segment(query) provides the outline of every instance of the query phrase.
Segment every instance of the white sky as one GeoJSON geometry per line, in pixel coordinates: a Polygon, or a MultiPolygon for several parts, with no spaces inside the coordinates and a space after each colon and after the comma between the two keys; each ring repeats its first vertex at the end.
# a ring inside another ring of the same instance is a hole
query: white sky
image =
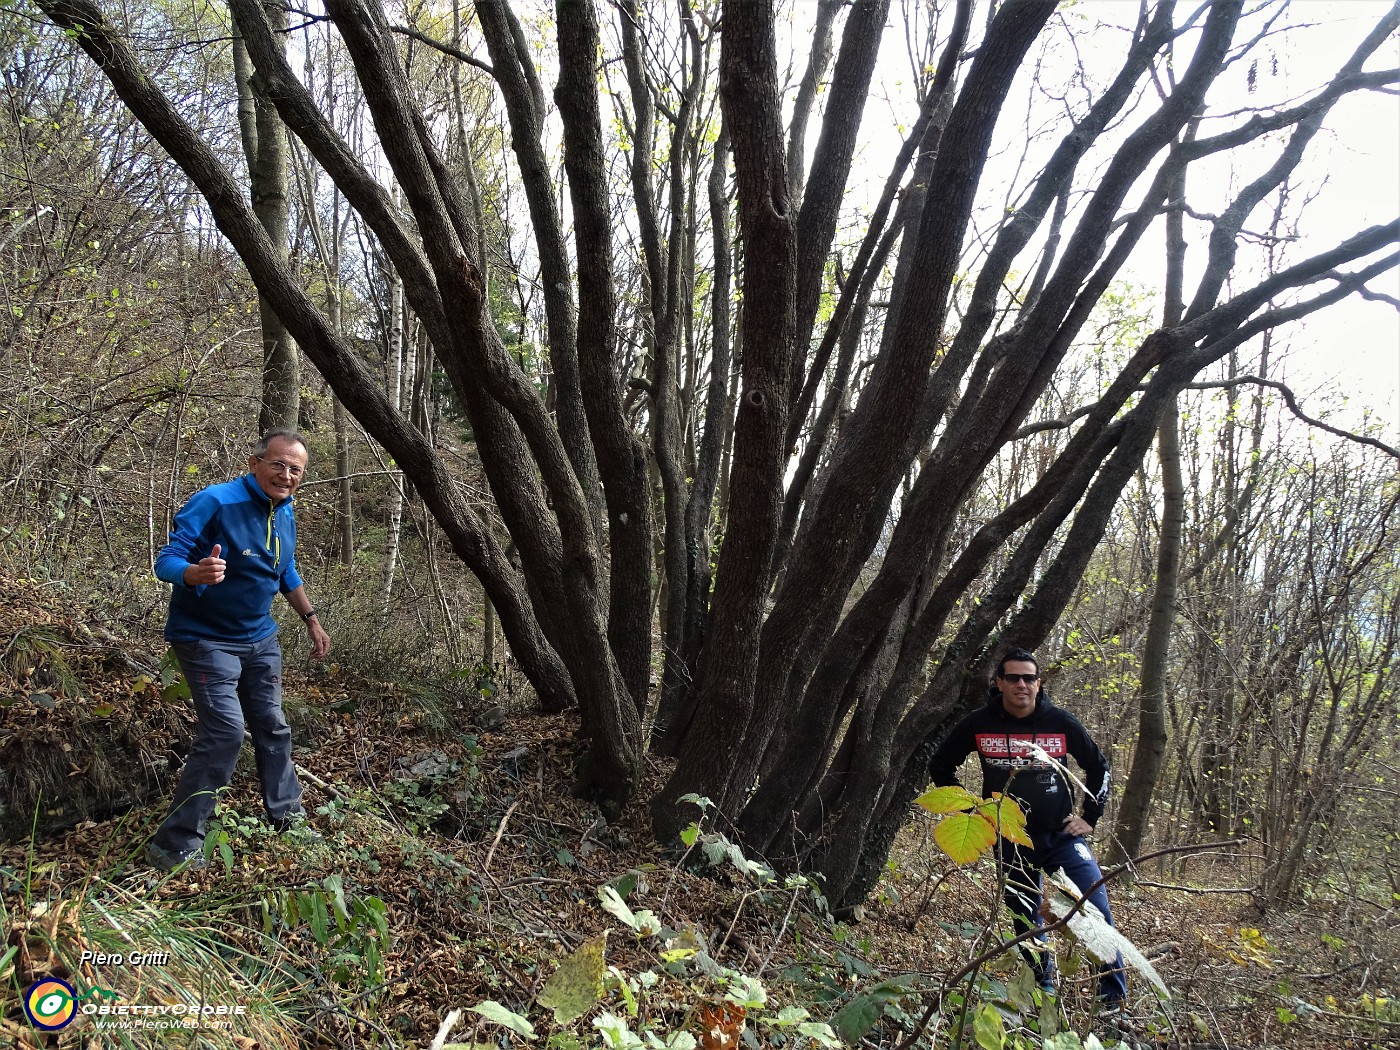
{"type": "MultiPolygon", "coordinates": [[[[1354,298],[1275,333],[1273,377],[1290,383],[1306,411],[1339,426],[1358,428],[1365,419],[1384,422],[1383,440],[1400,444],[1400,315],[1388,304],[1354,298]]],[[[1400,217],[1400,95],[1370,92],[1352,95],[1333,108],[1323,133],[1314,139],[1296,175],[1296,199],[1315,193],[1300,223],[1300,241],[1287,247],[1286,261],[1297,261],[1366,227],[1400,217]]],[[[1233,65],[1211,90],[1210,109],[1218,114],[1252,106],[1296,103],[1327,82],[1390,4],[1379,0],[1294,0],[1284,20],[1297,28],[1270,37],[1258,46],[1257,91],[1247,91],[1248,60],[1233,65]]],[[[848,207],[867,195],[873,205],[907,123],[912,121],[909,62],[901,39],[904,5],[895,0],[882,52],[881,67],[862,129],[864,168],[853,173],[848,207]]],[[[1048,109],[1031,117],[1029,126],[1047,129],[1040,159],[1020,160],[1027,125],[1025,105],[1015,91],[1002,118],[984,186],[1019,177],[1023,184],[1064,133],[1064,122],[1048,109]]],[[[1193,208],[1213,211],[1231,184],[1254,176],[1244,169],[1252,161],[1262,165],[1276,156],[1280,141],[1273,137],[1237,161],[1240,171],[1197,172],[1187,191],[1193,208]]],[[[1137,18],[1138,0],[1082,0],[1061,10],[1075,25],[1099,20],[1131,27],[1137,18]]],[[[1140,285],[1161,288],[1161,233],[1151,231],[1121,277],[1140,285]]],[[[1075,40],[1087,66],[1112,69],[1125,41],[1124,33],[1104,30],[1075,40]]],[[[1070,68],[1064,30],[1046,29],[1042,73],[1050,82],[1070,68]]],[[[809,0],[795,0],[791,12],[795,35],[794,78],[806,67],[806,38],[801,27],[816,6],[809,0]]],[[[1400,37],[1386,43],[1365,66],[1369,71],[1400,66],[1400,37]]],[[[1376,288],[1400,299],[1400,273],[1393,271],[1376,288]]],[[[1245,229],[1257,230],[1266,226],[1271,198],[1259,207],[1245,229]]],[[[1244,115],[1206,125],[1201,134],[1217,133],[1248,118],[1244,115]]],[[[1185,67],[1190,39],[1179,44],[1178,70],[1185,67]]],[[[1258,280],[1237,269],[1237,289],[1258,280]]],[[[985,20],[985,3],[979,3],[975,18],[985,20]]],[[[1246,39],[1255,30],[1241,28],[1236,40],[1246,39]]],[[[1240,268],[1251,250],[1241,249],[1240,268]]],[[[809,131],[809,151],[817,136],[809,131]]]]}
{"type": "MultiPolygon", "coordinates": [[[[1353,426],[1366,411],[1384,420],[1388,442],[1400,445],[1400,317],[1391,305],[1352,298],[1305,324],[1292,334],[1298,392],[1302,396],[1311,384],[1330,384],[1348,402],[1336,419],[1353,426]]],[[[1328,146],[1311,157],[1313,179],[1327,178],[1327,185],[1306,225],[1323,236],[1349,232],[1400,217],[1400,96],[1370,92],[1340,101],[1327,122],[1334,134],[1328,146]]],[[[1339,64],[1389,4],[1358,0],[1328,3],[1314,0],[1293,5],[1298,14],[1331,22],[1297,36],[1287,47],[1290,88],[1295,80],[1301,91],[1316,85],[1339,64]]],[[[1400,38],[1392,38],[1367,65],[1368,70],[1400,66],[1400,38]]],[[[1377,287],[1400,299],[1400,274],[1393,270],[1377,287]]]]}

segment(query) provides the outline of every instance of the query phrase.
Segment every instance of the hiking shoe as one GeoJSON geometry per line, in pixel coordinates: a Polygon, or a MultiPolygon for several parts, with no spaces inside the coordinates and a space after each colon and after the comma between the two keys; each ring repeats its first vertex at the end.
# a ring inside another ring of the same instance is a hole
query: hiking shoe
{"type": "Polygon", "coordinates": [[[145,852],[146,861],[154,868],[165,873],[173,873],[179,871],[198,871],[208,867],[208,862],[201,850],[196,849],[181,853],[167,850],[151,842],[145,852]]]}
{"type": "Polygon", "coordinates": [[[1135,1033],[1137,1026],[1124,1000],[1120,999],[1103,1000],[1098,1001],[1097,1019],[1102,1028],[1102,1034],[1105,1038],[1118,1040],[1121,1047],[1130,1045],[1129,1041],[1135,1033]]]}
{"type": "Polygon", "coordinates": [[[1046,979],[1038,982],[1038,987],[1041,992],[1047,999],[1056,995],[1057,991],[1057,987],[1056,982],[1052,979],[1046,979]]]}

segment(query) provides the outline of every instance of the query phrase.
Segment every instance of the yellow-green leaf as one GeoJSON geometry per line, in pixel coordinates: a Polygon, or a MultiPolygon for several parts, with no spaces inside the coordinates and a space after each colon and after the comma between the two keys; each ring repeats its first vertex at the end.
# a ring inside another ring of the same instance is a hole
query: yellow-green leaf
{"type": "Polygon", "coordinates": [[[914,801],[931,813],[939,815],[968,810],[978,805],[981,800],[961,786],[953,785],[941,787],[930,787],[914,801]]]}
{"type": "Polygon", "coordinates": [[[979,804],[978,811],[998,828],[1002,837],[1021,845],[1033,848],[1033,844],[1026,830],[1026,814],[1015,800],[1000,793],[993,793],[992,798],[979,804]]]}
{"type": "Polygon", "coordinates": [[[979,1008],[974,1018],[973,1031],[975,1041],[982,1050],[1002,1050],[1006,1045],[1006,1032],[1000,1011],[992,1003],[983,1003],[979,1008]]]}
{"type": "Polygon", "coordinates": [[[588,1011],[602,996],[604,991],[603,980],[606,970],[604,955],[605,937],[600,936],[585,942],[565,959],[546,983],[538,998],[539,1004],[553,1010],[556,1023],[565,1026],[588,1011]]]}
{"type": "Polygon", "coordinates": [[[536,1036],[533,1027],[526,1018],[510,1010],[494,1000],[488,1000],[468,1008],[488,1020],[500,1024],[527,1039],[532,1039],[536,1036]]]}
{"type": "Polygon", "coordinates": [[[972,863],[996,842],[996,832],[991,822],[978,813],[955,813],[943,818],[934,829],[934,838],[938,845],[958,864],[972,863]]]}

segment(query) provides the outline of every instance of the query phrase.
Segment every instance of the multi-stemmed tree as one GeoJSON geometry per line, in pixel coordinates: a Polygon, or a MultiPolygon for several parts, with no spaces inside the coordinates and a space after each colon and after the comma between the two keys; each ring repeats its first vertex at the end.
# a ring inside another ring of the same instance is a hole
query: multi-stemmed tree
{"type": "Polygon", "coordinates": [[[1394,86],[1400,71],[1368,67],[1400,21],[1392,7],[1329,80],[1300,98],[1243,110],[1211,89],[1279,29],[1283,9],[1222,1],[1183,11],[1169,1],[1144,6],[1132,27],[1068,27],[1049,0],[1009,0],[983,11],[971,0],[939,4],[905,137],[880,197],[853,233],[844,203],[891,13],[889,0],[817,5],[810,67],[785,126],[775,5],[750,1],[666,7],[559,0],[554,12],[556,65],[543,68],[519,17],[505,0],[477,3],[475,32],[439,46],[499,90],[538,269],[550,377],[547,395],[506,346],[487,293],[492,264],[474,158],[450,165],[443,121],[428,119],[402,58],[406,40],[433,40],[432,27],[400,26],[376,0],[326,0],[376,134],[372,159],[349,147],[299,78],[262,3],[230,0],[257,90],[369,229],[466,413],[512,551],[469,504],[435,447],[382,393],[343,334],[291,272],[248,205],[240,181],[188,124],[116,20],[90,0],[35,0],[108,75],[124,102],[194,182],[266,301],[352,414],[391,454],[488,595],[515,656],[546,705],[576,704],[590,744],[581,782],[613,814],[637,790],[650,707],[654,608],[661,587],[664,667],[656,738],[677,764],[651,806],[657,833],[669,837],[693,817],[686,794],[707,795],[755,851],[824,873],[832,900],[856,900],[871,886],[909,802],[924,782],[924,754],[942,726],[980,693],[989,649],[999,641],[1034,647],[1048,636],[1179,391],[1232,350],[1360,291],[1396,267],[1400,221],[1339,233],[1331,245],[1259,274],[1241,262],[1249,223],[1316,150],[1330,110],[1350,94],[1394,86]],[[1123,268],[1171,215],[1186,214],[1197,235],[1179,277],[1180,303],[1060,425],[1064,432],[1000,506],[965,515],[990,470],[1046,425],[1046,397],[1123,268]],[[1056,97],[1062,107],[1049,149],[1025,147],[1024,172],[1007,175],[990,158],[1025,90],[1056,97]],[[1202,170],[1217,179],[1233,153],[1249,154],[1247,170],[1217,213],[1197,213],[1180,194],[1202,170]],[[1035,82],[1046,40],[1082,41],[1088,60],[1053,85],[1035,82]],[[825,82],[820,128],[806,147],[813,97],[825,82]],[[376,173],[383,158],[403,205],[376,173]],[[731,154],[737,207],[725,195],[731,154]]]}

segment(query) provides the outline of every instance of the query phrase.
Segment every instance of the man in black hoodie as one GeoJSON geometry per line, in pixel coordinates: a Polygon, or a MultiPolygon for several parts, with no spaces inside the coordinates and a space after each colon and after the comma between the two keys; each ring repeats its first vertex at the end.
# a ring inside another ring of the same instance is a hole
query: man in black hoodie
{"type": "MultiPolygon", "coordinates": [[[[1042,872],[1062,869],[1108,921],[1112,922],[1105,888],[1089,889],[1103,877],[1086,839],[1102,814],[1108,796],[1109,768],[1106,759],[1081,723],[1071,714],[1053,705],[1041,685],[1036,657],[1026,649],[1015,648],[1003,655],[986,705],[958,723],[930,761],[931,778],[938,787],[957,784],[957,768],[975,750],[982,766],[984,798],[998,791],[1016,800],[1025,812],[1033,850],[1002,839],[997,846],[1006,868],[1006,902],[1013,914],[1018,934],[1039,924],[1042,872]],[[1082,816],[1074,814],[1071,784],[1063,772],[1034,754],[1037,748],[1063,766],[1071,755],[1084,771],[1085,796],[1082,816]]],[[[1121,1006],[1127,996],[1121,956],[1114,964],[1100,969],[1098,998],[1108,1006],[1121,1006]]],[[[1047,950],[1024,951],[1042,991],[1055,991],[1053,958],[1047,950]]]]}

